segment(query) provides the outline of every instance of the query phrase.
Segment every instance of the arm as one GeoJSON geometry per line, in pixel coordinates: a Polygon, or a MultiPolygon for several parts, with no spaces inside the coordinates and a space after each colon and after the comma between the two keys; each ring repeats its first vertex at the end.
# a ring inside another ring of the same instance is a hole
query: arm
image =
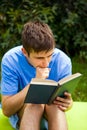
{"type": "Polygon", "coordinates": [[[27,86],[22,90],[18,93],[14,95],[10,96],[6,96],[2,95],[2,109],[4,114],[9,117],[10,116],[14,114],[20,110],[23,106],[24,104],[24,100],[29,87],[29,85],[27,86]]]}
{"type": "Polygon", "coordinates": [[[19,92],[18,92],[20,88],[18,88],[22,85],[19,84],[19,76],[17,72],[17,68],[15,64],[13,59],[10,59],[12,58],[8,55],[2,59],[2,65],[1,63],[2,72],[1,70],[2,74],[1,73],[2,77],[1,85],[2,101],[2,109],[4,114],[9,117],[10,116],[20,110],[24,103],[24,101],[29,85],[24,88],[24,89],[19,92]]]}
{"type": "MultiPolygon", "coordinates": [[[[25,88],[18,93],[14,95],[10,96],[6,96],[2,95],[2,107],[4,115],[8,116],[8,117],[18,112],[24,105],[24,100],[28,90],[29,86],[28,84],[25,88]]],[[[36,78],[44,78],[48,77],[49,73],[49,69],[47,68],[37,68],[36,71],[36,78]]]]}

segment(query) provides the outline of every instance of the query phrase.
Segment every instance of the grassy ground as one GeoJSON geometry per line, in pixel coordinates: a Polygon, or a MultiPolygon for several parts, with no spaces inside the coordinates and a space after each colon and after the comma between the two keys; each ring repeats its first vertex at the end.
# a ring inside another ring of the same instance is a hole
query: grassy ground
{"type": "Polygon", "coordinates": [[[83,75],[78,85],[76,90],[74,92],[72,96],[73,96],[73,100],[78,101],[86,101],[87,103],[87,63],[85,63],[81,60],[79,60],[78,56],[77,58],[73,58],[72,61],[72,67],[73,73],[78,72],[82,73],[83,75]]]}

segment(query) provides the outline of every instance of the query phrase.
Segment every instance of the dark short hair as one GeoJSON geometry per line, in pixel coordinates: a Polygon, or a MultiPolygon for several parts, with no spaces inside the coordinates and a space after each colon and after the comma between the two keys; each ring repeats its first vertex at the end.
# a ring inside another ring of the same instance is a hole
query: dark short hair
{"type": "Polygon", "coordinates": [[[22,33],[22,42],[23,46],[28,53],[29,55],[32,50],[38,53],[38,52],[43,51],[48,51],[54,48],[55,44],[55,40],[54,39],[53,34],[49,26],[46,24],[39,21],[36,21],[32,22],[27,22],[24,26],[22,33]]]}

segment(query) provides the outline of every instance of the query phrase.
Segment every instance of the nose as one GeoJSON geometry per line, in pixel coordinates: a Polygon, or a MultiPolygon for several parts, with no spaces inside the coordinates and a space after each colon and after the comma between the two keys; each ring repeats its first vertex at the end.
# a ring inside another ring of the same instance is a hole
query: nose
{"type": "Polygon", "coordinates": [[[46,57],[45,59],[43,59],[42,65],[44,68],[48,67],[49,63],[49,61],[46,57]]]}

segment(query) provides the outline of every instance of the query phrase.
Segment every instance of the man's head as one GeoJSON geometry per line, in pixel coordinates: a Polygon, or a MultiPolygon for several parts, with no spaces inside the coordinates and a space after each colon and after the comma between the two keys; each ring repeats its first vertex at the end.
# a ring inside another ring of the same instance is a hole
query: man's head
{"type": "Polygon", "coordinates": [[[46,51],[46,52],[54,48],[55,46],[55,42],[52,32],[50,28],[47,24],[37,21],[33,22],[29,22],[25,24],[22,32],[22,43],[24,48],[27,52],[29,54],[33,51],[39,53],[37,52],[46,51]]]}
{"type": "Polygon", "coordinates": [[[30,64],[37,68],[37,67],[44,68],[48,67],[50,61],[53,53],[53,51],[55,47],[55,43],[54,38],[52,32],[50,28],[47,24],[40,22],[29,22],[25,24],[23,29],[22,36],[22,40],[23,46],[22,51],[24,55],[25,55],[27,59],[30,64]]]}

